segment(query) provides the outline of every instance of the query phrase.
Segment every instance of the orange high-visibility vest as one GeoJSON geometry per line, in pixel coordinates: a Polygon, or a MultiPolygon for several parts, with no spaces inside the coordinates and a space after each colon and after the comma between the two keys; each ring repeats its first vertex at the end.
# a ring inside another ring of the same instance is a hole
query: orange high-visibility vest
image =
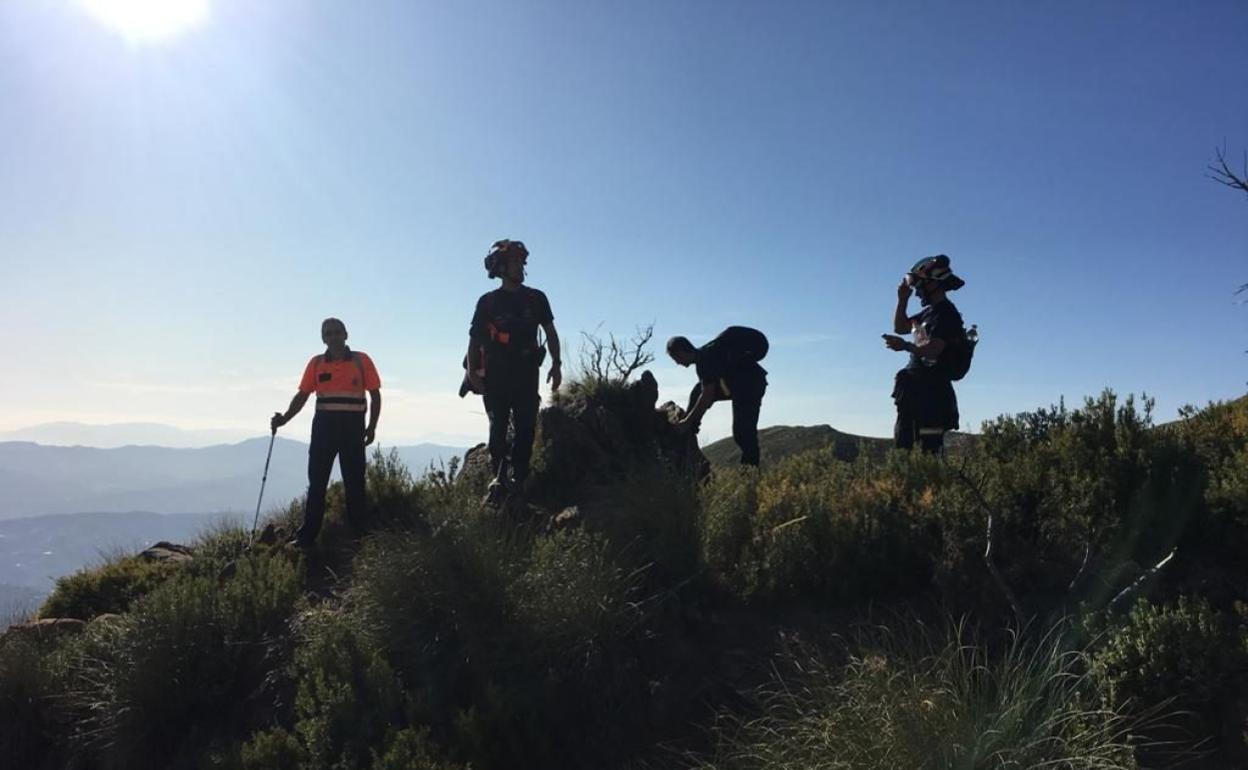
{"type": "Polygon", "coordinates": [[[317,393],[316,410],[321,411],[334,411],[363,412],[367,410],[366,391],[380,389],[381,383],[375,366],[367,354],[357,351],[348,351],[347,359],[330,361],[323,355],[314,356],[308,363],[298,389],[303,393],[317,393]]]}

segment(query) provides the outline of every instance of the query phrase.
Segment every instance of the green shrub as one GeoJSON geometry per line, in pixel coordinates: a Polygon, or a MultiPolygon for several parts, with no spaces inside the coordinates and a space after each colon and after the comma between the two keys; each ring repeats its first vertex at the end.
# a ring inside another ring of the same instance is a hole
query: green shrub
{"type": "Polygon", "coordinates": [[[150,561],[137,556],[124,556],[109,560],[101,566],[84,570],[58,579],[53,592],[39,610],[39,618],[66,617],[87,620],[101,614],[126,612],[139,599],[163,584],[181,569],[181,564],[164,561],[150,561]]]}
{"type": "Polygon", "coordinates": [[[240,764],[243,770],[300,770],[306,766],[307,760],[306,751],[296,737],[282,728],[275,729],[254,734],[240,749],[240,764]]]}
{"type": "Polygon", "coordinates": [[[1155,605],[1143,600],[1134,606],[1123,624],[1110,630],[1093,659],[1092,670],[1110,705],[1141,710],[1163,708],[1188,712],[1195,718],[1194,737],[1218,731],[1223,709],[1248,688],[1248,651],[1243,633],[1237,630],[1231,618],[1212,609],[1204,599],[1181,596],[1174,605],[1155,605]]]}
{"type": "Polygon", "coordinates": [[[208,526],[196,537],[191,546],[196,562],[196,569],[201,571],[206,563],[211,565],[208,569],[219,569],[224,565],[243,556],[250,545],[251,533],[239,522],[227,520],[221,520],[208,526]]]}
{"type": "Polygon", "coordinates": [[[406,728],[394,733],[390,738],[383,754],[377,757],[370,770],[458,770],[462,767],[445,761],[431,743],[427,730],[418,728],[406,728]]]}
{"type": "Polygon", "coordinates": [[[55,753],[58,747],[59,730],[55,720],[50,699],[54,691],[47,665],[51,643],[27,639],[5,638],[0,640],[0,754],[8,767],[35,768],[47,766],[46,760],[55,753]]]}
{"type": "Polygon", "coordinates": [[[601,654],[602,647],[618,637],[638,620],[634,599],[638,574],[626,574],[611,558],[609,544],[600,537],[577,529],[538,540],[534,547],[530,564],[509,591],[515,595],[517,621],[531,628],[539,649],[530,649],[535,664],[542,660],[552,665],[572,660],[583,666],[601,654]]]}
{"type": "Polygon", "coordinates": [[[704,491],[700,521],[703,554],[709,568],[735,592],[743,598],[792,601],[798,599],[842,603],[913,591],[930,583],[940,549],[942,508],[937,504],[941,485],[949,482],[939,461],[918,454],[895,453],[880,465],[864,458],[853,464],[836,461],[828,448],[788,458],[760,472],[747,469],[718,472],[704,491]]]}
{"type": "Polygon", "coordinates": [[[922,629],[896,637],[881,628],[846,651],[848,662],[842,666],[828,663],[835,656],[796,645],[780,660],[775,681],[756,692],[761,717],[724,715],[712,733],[716,743],[708,756],[696,758],[692,765],[709,770],[739,770],[773,768],[853,768],[857,770],[918,770],[928,768],[1048,768],[1135,769],[1130,738],[1132,722],[1110,710],[1100,709],[1088,693],[1082,653],[1064,651],[1056,634],[1030,642],[1018,637],[995,654],[964,627],[956,627],[943,640],[922,629]]]}
{"type": "Polygon", "coordinates": [[[376,448],[369,460],[366,470],[367,526],[371,529],[386,527],[399,527],[410,528],[421,512],[416,486],[411,473],[402,462],[396,449],[392,448],[387,454],[376,448]]]}
{"type": "Polygon", "coordinates": [[[452,758],[480,768],[580,766],[588,756],[609,757],[627,731],[644,723],[644,680],[627,673],[635,668],[634,633],[645,620],[636,595],[641,573],[621,566],[612,555],[619,550],[602,535],[577,530],[544,537],[502,526],[496,519],[488,529],[468,514],[458,525],[448,521],[433,533],[386,533],[370,539],[358,561],[350,600],[352,617],[376,644],[403,683],[413,723],[428,725],[452,758]]]}
{"type": "Polygon", "coordinates": [[[368,766],[377,748],[384,745],[387,736],[404,722],[404,696],[393,671],[369,640],[354,629],[349,618],[330,612],[322,612],[305,626],[295,658],[294,669],[297,684],[295,729],[312,767],[348,770],[368,766]]]}
{"type": "Polygon", "coordinates": [[[698,490],[694,479],[655,464],[637,463],[619,478],[586,491],[579,507],[584,527],[603,536],[612,549],[612,557],[621,563],[644,571],[647,591],[662,591],[685,582],[700,570],[698,523],[698,490]]]}
{"type": "Polygon", "coordinates": [[[240,560],[232,577],[221,581],[214,575],[179,574],[137,602],[124,622],[92,627],[69,647],[60,663],[65,675],[64,707],[74,727],[73,742],[82,751],[98,757],[103,767],[166,767],[189,761],[214,742],[245,733],[251,705],[267,676],[282,666],[283,650],[279,642],[300,591],[297,573],[286,560],[272,558],[240,560]]]}

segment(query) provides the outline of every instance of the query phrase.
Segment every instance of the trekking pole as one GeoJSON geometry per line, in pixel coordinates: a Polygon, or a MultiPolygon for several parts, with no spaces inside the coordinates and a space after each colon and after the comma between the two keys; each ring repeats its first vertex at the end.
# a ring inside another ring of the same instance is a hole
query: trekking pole
{"type": "Polygon", "coordinates": [[[254,545],[255,536],[259,513],[268,473],[276,432],[276,427],[272,427],[271,433],[270,443],[268,447],[262,480],[254,518],[249,543],[254,545]]]}

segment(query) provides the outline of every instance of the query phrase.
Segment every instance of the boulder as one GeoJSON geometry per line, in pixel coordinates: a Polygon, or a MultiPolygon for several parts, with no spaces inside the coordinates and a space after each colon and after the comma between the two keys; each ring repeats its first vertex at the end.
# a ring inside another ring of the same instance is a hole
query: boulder
{"type": "Polygon", "coordinates": [[[275,546],[279,541],[279,536],[278,529],[274,523],[270,522],[265,526],[256,540],[257,544],[267,546],[275,546]]]}
{"type": "Polygon", "coordinates": [[[457,483],[469,484],[484,487],[494,475],[489,455],[487,443],[480,443],[468,450],[465,454],[456,479],[457,483]]]}
{"type": "Polygon", "coordinates": [[[175,544],[165,541],[160,541],[140,553],[139,557],[146,561],[151,561],[177,563],[185,563],[193,560],[192,550],[185,546],[175,544]]]}
{"type": "Polygon", "coordinates": [[[12,624],[0,637],[0,641],[19,640],[42,642],[54,640],[63,636],[81,632],[87,625],[86,621],[74,618],[46,618],[22,623],[12,624]]]}

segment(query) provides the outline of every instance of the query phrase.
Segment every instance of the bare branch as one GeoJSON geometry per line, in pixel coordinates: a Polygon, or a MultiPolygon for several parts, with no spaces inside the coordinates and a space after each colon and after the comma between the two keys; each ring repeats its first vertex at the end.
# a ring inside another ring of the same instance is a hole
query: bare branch
{"type": "Polygon", "coordinates": [[[1211,172],[1207,176],[1217,182],[1226,186],[1243,191],[1248,195],[1248,152],[1245,153],[1244,170],[1238,174],[1232,171],[1227,160],[1225,150],[1221,148],[1216,148],[1215,153],[1217,161],[1217,165],[1210,165],[1206,168],[1211,172]]]}
{"type": "Polygon", "coordinates": [[[995,517],[994,512],[981,491],[978,485],[973,482],[961,467],[954,467],[955,472],[967,486],[971,489],[987,516],[986,531],[986,545],[984,553],[984,560],[991,575],[1009,603],[1021,628],[1026,625],[1026,618],[1021,605],[997,568],[993,552],[994,551],[995,517]]]}
{"type": "Polygon", "coordinates": [[[605,339],[594,333],[582,332],[582,343],[580,351],[581,370],[583,379],[599,382],[627,382],[632,375],[655,359],[647,348],[653,337],[653,323],[645,327],[638,327],[633,337],[627,340],[619,340],[612,333],[605,339]]]}
{"type": "Polygon", "coordinates": [[[1124,589],[1111,600],[1108,606],[1112,610],[1122,603],[1125,599],[1135,595],[1152,578],[1176,555],[1178,549],[1174,549],[1156,564],[1142,574],[1130,585],[1124,589]]]}

